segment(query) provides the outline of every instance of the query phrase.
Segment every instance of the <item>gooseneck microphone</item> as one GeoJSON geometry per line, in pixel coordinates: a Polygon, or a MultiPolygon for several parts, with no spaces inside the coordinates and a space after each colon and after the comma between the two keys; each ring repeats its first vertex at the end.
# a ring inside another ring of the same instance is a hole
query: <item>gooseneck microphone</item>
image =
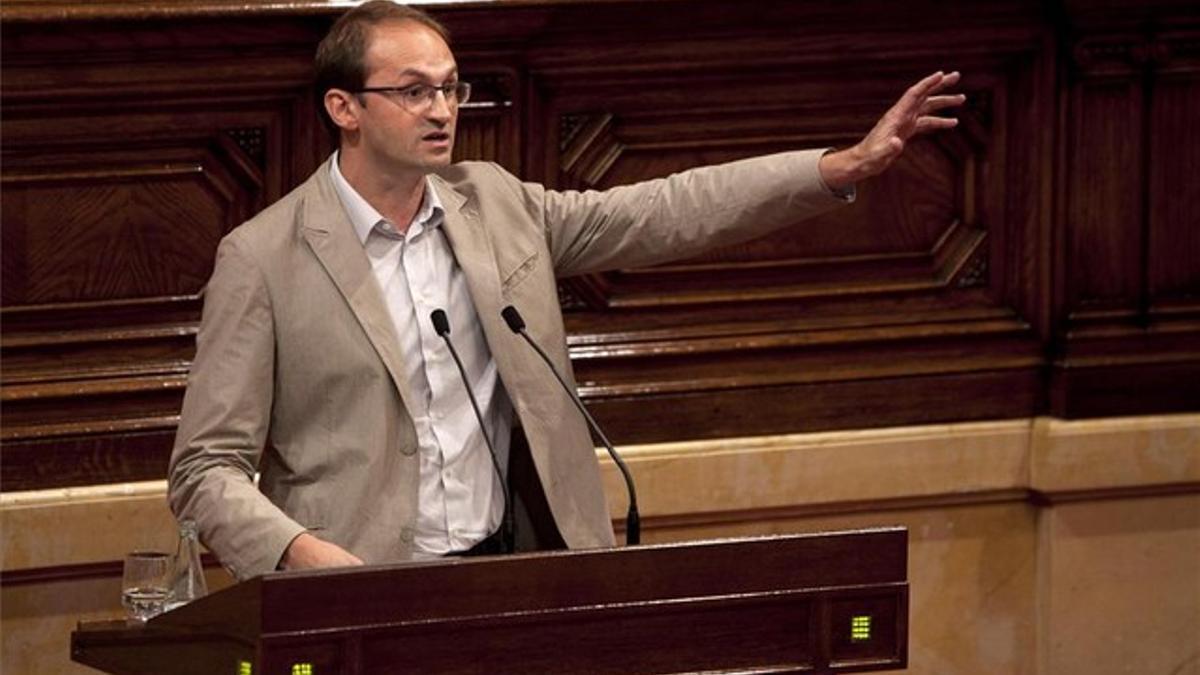
{"type": "Polygon", "coordinates": [[[599,437],[619,469],[625,481],[629,498],[629,504],[626,521],[626,545],[636,545],[640,543],[640,518],[638,514],[636,492],[631,473],[628,468],[598,424],[587,410],[573,388],[566,382],[544,350],[528,335],[524,321],[517,309],[511,305],[502,308],[501,314],[509,328],[524,339],[536,352],[544,362],[586,420],[590,427],[599,437]]]}
{"type": "Polygon", "coordinates": [[[505,505],[502,527],[502,537],[505,551],[511,553],[514,549],[515,538],[512,503],[507,483],[494,447],[489,435],[471,384],[464,367],[449,337],[450,327],[446,312],[438,307],[431,314],[431,321],[435,331],[444,341],[456,365],[478,423],[503,492],[505,505]]]}

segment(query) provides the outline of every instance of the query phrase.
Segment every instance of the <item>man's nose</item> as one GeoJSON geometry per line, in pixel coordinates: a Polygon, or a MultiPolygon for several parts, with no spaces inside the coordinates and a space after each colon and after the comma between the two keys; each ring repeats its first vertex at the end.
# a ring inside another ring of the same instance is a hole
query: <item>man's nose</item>
{"type": "Polygon", "coordinates": [[[443,122],[448,122],[453,118],[454,112],[451,107],[444,91],[440,90],[435,90],[429,107],[426,113],[429,118],[443,122]]]}

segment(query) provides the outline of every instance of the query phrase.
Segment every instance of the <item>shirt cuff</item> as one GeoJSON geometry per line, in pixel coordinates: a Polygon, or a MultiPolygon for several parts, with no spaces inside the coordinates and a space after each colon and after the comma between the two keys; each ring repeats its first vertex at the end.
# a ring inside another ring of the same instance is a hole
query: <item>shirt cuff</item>
{"type": "MultiPolygon", "coordinates": [[[[853,203],[856,198],[856,183],[841,189],[834,189],[826,183],[818,167],[817,175],[823,188],[831,195],[847,203],[853,203]]],[[[835,151],[835,148],[825,148],[821,154],[821,157],[835,151]]]]}

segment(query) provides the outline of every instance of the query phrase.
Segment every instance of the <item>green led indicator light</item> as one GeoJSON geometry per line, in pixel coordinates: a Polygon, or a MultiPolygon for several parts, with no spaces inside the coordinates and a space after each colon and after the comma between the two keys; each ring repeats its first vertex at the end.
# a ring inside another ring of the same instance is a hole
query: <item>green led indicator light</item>
{"type": "Polygon", "coordinates": [[[296,663],[292,665],[291,675],[313,675],[314,673],[313,665],[310,663],[296,663]]]}
{"type": "Polygon", "coordinates": [[[242,660],[238,662],[237,675],[252,675],[252,663],[248,661],[242,660]]]}
{"type": "Polygon", "coordinates": [[[859,616],[855,616],[851,618],[851,627],[850,638],[854,642],[871,640],[871,620],[873,618],[869,615],[863,615],[859,616]]]}

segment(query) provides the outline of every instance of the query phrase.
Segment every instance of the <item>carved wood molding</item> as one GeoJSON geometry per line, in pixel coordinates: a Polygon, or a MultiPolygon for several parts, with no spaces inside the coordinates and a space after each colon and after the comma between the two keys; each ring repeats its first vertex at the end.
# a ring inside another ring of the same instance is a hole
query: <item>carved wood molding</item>
{"type": "Polygon", "coordinates": [[[785,384],[845,382],[855,380],[971,372],[985,365],[996,370],[1037,368],[1043,357],[1028,340],[1026,326],[1000,314],[989,317],[981,316],[965,321],[880,322],[845,325],[809,331],[786,330],[787,322],[741,326],[741,332],[683,338],[597,343],[575,346],[570,350],[582,394],[595,397],[615,397],[655,393],[679,393],[776,386],[785,384]],[[966,340],[972,341],[977,352],[962,354],[959,345],[966,340]]]}
{"type": "Polygon", "coordinates": [[[561,169],[571,179],[570,183],[583,187],[590,188],[599,185],[627,147],[619,141],[614,128],[614,118],[612,114],[603,113],[590,115],[567,115],[561,118],[560,126],[563,130],[561,169]]]}
{"type": "Polygon", "coordinates": [[[1142,70],[1169,70],[1173,72],[1196,72],[1200,65],[1200,31],[1194,32],[1171,32],[1148,34],[1104,35],[1090,36],[1080,39],[1071,48],[1071,62],[1083,75],[1090,77],[1140,74],[1142,70]]]}
{"type": "Polygon", "coordinates": [[[262,127],[250,127],[224,130],[226,133],[249,159],[261,170],[266,171],[266,143],[265,139],[266,129],[262,127]]]}
{"type": "MultiPolygon", "coordinates": [[[[834,278],[849,286],[858,285],[861,293],[908,293],[921,286],[927,290],[986,287],[989,251],[982,212],[979,166],[986,152],[991,114],[991,96],[986,90],[970,94],[971,105],[963,112],[960,132],[946,134],[928,143],[930,151],[942,152],[954,172],[956,202],[947,214],[943,233],[931,242],[930,249],[876,255],[877,264],[897,269],[906,265],[911,271],[902,277],[890,272],[888,281],[869,275],[871,254],[799,260],[706,256],[702,262],[684,263],[570,279],[562,285],[573,298],[583,298],[591,309],[765,300],[821,296],[834,278]],[[737,277],[745,269],[759,276],[769,265],[776,280],[794,280],[755,286],[739,285],[737,277]],[[639,295],[633,288],[655,288],[652,293],[639,295]],[[815,284],[816,276],[806,270],[819,268],[821,281],[815,284]],[[712,290],[702,290],[704,277],[712,290]]],[[[636,142],[622,137],[634,134],[657,137],[671,133],[665,129],[622,131],[623,121],[614,113],[564,114],[559,119],[561,185],[588,190],[628,181],[629,177],[612,175],[624,157],[636,153],[651,154],[661,151],[682,152],[741,147],[747,139],[715,136],[675,142],[664,148],[661,142],[636,142]]],[[[836,292],[843,295],[847,289],[841,286],[836,292]]]]}
{"type": "Polygon", "coordinates": [[[5,366],[0,391],[5,490],[86,483],[101,478],[161,478],[194,349],[201,290],[208,277],[217,240],[266,202],[267,143],[273,134],[264,127],[245,127],[230,135],[219,125],[168,141],[134,136],[116,144],[102,132],[66,151],[44,153],[57,121],[51,116],[40,133],[32,125],[6,131],[4,190],[4,331],[0,341],[5,366]]]}

